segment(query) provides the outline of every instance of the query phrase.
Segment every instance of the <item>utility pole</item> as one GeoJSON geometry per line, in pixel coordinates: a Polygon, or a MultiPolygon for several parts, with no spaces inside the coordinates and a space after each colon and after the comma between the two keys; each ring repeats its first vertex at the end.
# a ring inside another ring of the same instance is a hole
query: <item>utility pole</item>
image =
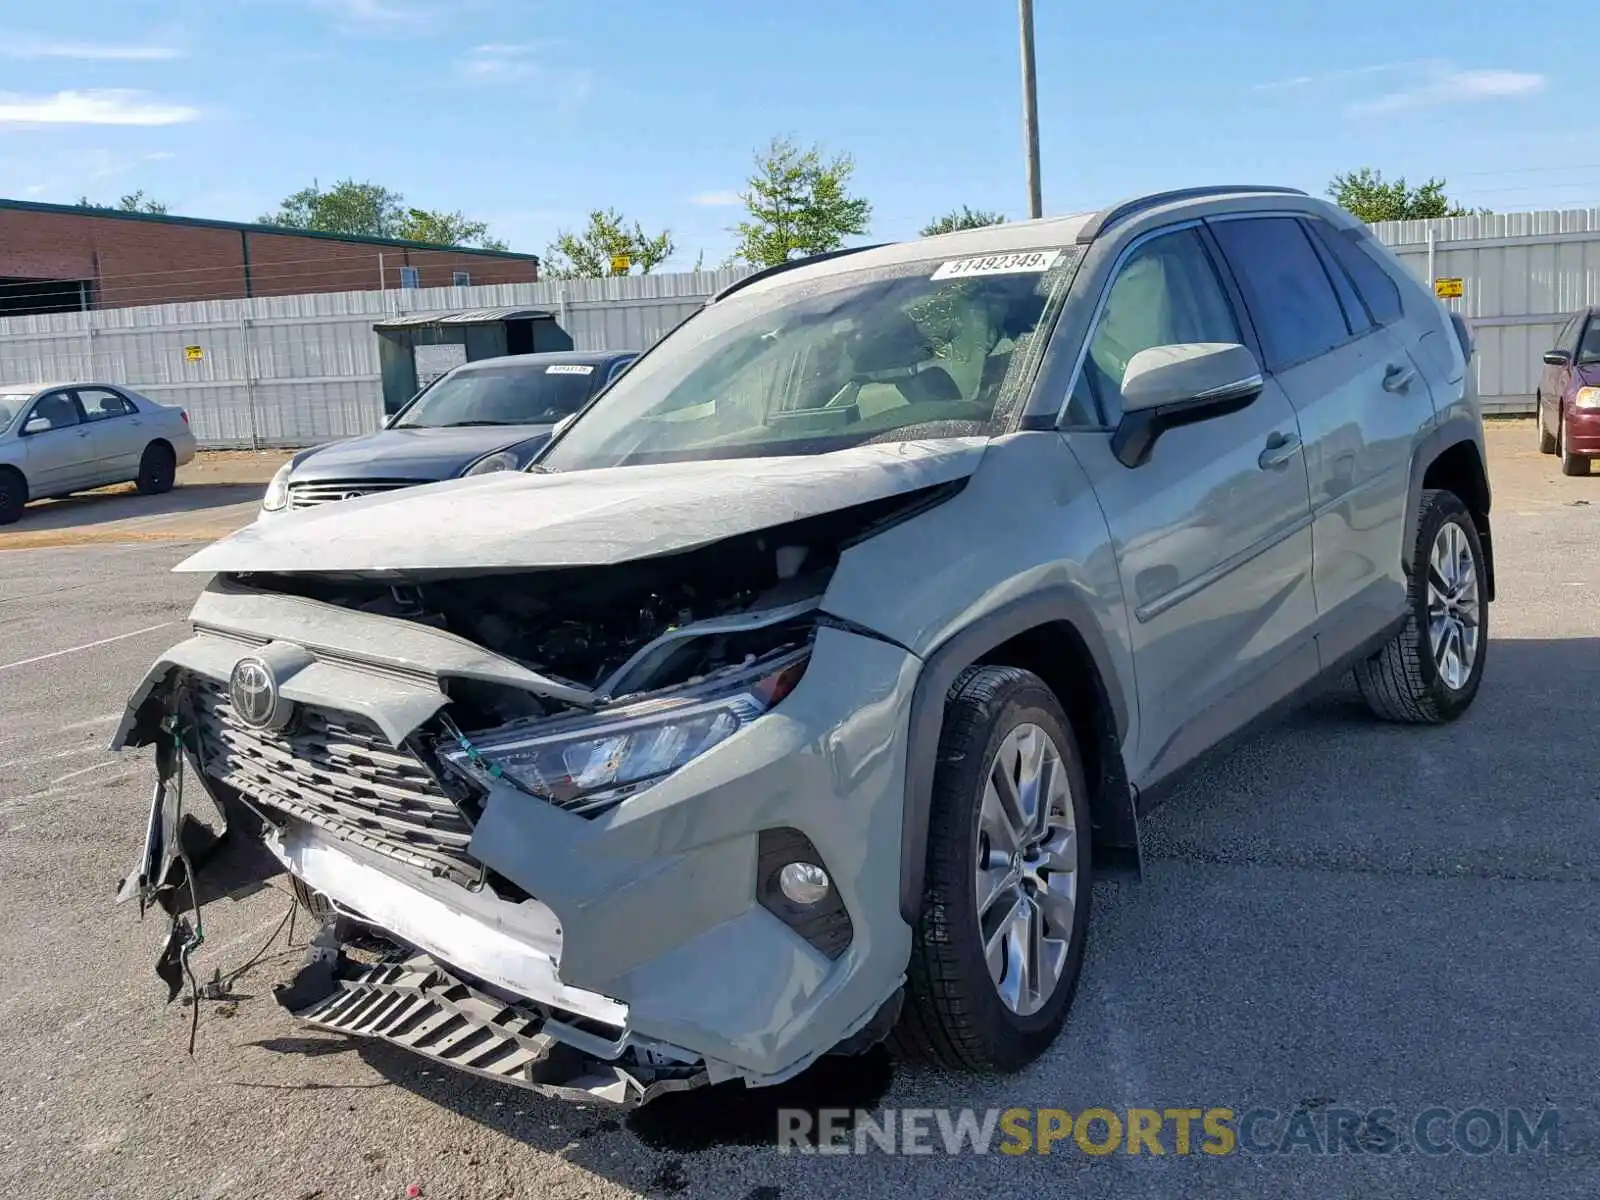
{"type": "Polygon", "coordinates": [[[1034,39],[1033,0],[1019,0],[1023,98],[1023,117],[1026,160],[1026,174],[1029,198],[1029,216],[1036,219],[1042,216],[1042,197],[1039,173],[1039,148],[1036,73],[1034,39]]]}

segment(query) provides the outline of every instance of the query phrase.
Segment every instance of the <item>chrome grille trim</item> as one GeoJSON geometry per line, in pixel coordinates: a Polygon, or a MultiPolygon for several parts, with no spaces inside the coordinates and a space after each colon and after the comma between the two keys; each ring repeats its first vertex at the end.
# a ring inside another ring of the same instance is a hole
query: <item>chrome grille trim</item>
{"type": "Polygon", "coordinates": [[[408,479],[352,479],[348,480],[326,480],[290,483],[288,491],[288,507],[292,510],[314,507],[326,503],[415,486],[431,481],[408,479]]]}
{"type": "Polygon", "coordinates": [[[189,679],[200,738],[200,756],[207,775],[263,806],[303,820],[342,839],[434,875],[470,884],[480,880],[482,867],[466,853],[473,827],[413,752],[391,748],[378,729],[360,716],[300,706],[290,727],[283,731],[251,729],[234,715],[225,684],[193,674],[189,679]]]}

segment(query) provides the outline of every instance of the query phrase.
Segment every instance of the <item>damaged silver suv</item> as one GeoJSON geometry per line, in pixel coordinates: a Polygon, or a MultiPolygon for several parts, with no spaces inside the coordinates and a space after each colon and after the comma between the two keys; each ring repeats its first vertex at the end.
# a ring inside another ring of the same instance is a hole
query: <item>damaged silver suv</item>
{"type": "Polygon", "coordinates": [[[1250,186],[1158,194],[1085,216],[1020,223],[795,262],[743,279],[657,345],[564,429],[530,469],[375,495],[246,528],[181,565],[213,576],[192,612],[193,635],[160,658],[131,699],[117,746],[155,746],[159,776],[142,857],[122,890],[173,918],[159,972],[177,990],[203,903],[284,869],[327,922],[282,1002],[314,1025],[389,1040],[456,1066],[514,1083],[631,1102],[705,1082],[777,1083],[826,1055],[880,1043],[960,1069],[1013,1071],[1042,1053],[1061,1028],[1081,970],[1095,871],[1137,859],[1138,816],[1196,756],[1327,675],[1350,671],[1381,718],[1438,723],[1462,714],[1480,687],[1493,586],[1489,490],[1466,331],[1350,216],[1298,192],[1250,186]]]}

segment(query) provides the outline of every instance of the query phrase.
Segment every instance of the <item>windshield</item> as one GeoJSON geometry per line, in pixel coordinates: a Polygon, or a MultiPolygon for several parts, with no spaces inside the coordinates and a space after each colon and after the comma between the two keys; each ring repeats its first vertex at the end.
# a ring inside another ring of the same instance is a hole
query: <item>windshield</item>
{"type": "Polygon", "coordinates": [[[656,462],[819,453],[868,442],[995,434],[1004,431],[1081,257],[1077,250],[1052,248],[951,261],[934,260],[830,276],[811,283],[734,296],[705,310],[632,366],[541,458],[537,469],[560,471],[656,462]]]}
{"type": "Polygon", "coordinates": [[[434,383],[395,421],[394,428],[433,428],[478,425],[554,424],[584,406],[602,369],[591,363],[523,363],[459,369],[434,383]]]}
{"type": "Polygon", "coordinates": [[[13,421],[17,419],[33,393],[10,393],[0,392],[0,433],[5,432],[13,421]]]}

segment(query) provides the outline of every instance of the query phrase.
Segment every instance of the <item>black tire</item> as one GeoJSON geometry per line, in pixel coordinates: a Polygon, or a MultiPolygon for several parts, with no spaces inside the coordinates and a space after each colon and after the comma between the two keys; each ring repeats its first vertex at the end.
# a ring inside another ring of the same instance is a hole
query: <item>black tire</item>
{"type": "Polygon", "coordinates": [[[895,1055],[963,1071],[1010,1072],[1024,1067],[1050,1046],[1062,1027],[1078,983],[1086,940],[1092,884],[1089,812],[1084,772],[1071,725],[1054,693],[1033,673],[1011,667],[972,667],[957,678],[947,698],[934,780],[922,911],[914,927],[904,1008],[888,1043],[895,1055]],[[1066,957],[1055,991],[1036,1012],[1023,1017],[1005,1005],[990,975],[982,946],[974,872],[979,839],[978,820],[988,768],[1009,733],[1024,722],[1036,725],[1052,739],[1066,769],[1077,836],[1075,906],[1066,957]]]}
{"type": "Polygon", "coordinates": [[[1480,686],[1489,644],[1489,633],[1486,572],[1481,542],[1472,516],[1460,499],[1449,491],[1429,490],[1422,494],[1413,570],[1408,587],[1408,613],[1405,626],[1382,650],[1355,667],[1355,679],[1364,698],[1375,715],[1394,722],[1436,724],[1455,720],[1470,706],[1480,686]],[[1474,658],[1463,685],[1454,688],[1442,677],[1433,655],[1429,635],[1429,581],[1433,548],[1442,526],[1453,523],[1461,528],[1471,553],[1477,600],[1478,639],[1474,658]]]}
{"type": "Polygon", "coordinates": [[[1560,458],[1561,471],[1564,476],[1575,477],[1589,476],[1591,468],[1591,460],[1586,456],[1571,454],[1567,447],[1564,428],[1564,415],[1558,418],[1557,435],[1557,452],[1560,458]]]}
{"type": "Polygon", "coordinates": [[[1536,395],[1536,417],[1538,450],[1540,454],[1552,455],[1557,452],[1557,437],[1545,428],[1542,404],[1542,399],[1536,395]]]}
{"type": "Polygon", "coordinates": [[[13,468],[0,468],[0,526],[16,522],[21,516],[28,499],[28,490],[25,478],[13,468]]]}
{"type": "Polygon", "coordinates": [[[136,483],[137,491],[145,495],[162,494],[171,490],[175,481],[176,462],[173,449],[164,442],[153,442],[146,447],[141,459],[136,483]]]}

